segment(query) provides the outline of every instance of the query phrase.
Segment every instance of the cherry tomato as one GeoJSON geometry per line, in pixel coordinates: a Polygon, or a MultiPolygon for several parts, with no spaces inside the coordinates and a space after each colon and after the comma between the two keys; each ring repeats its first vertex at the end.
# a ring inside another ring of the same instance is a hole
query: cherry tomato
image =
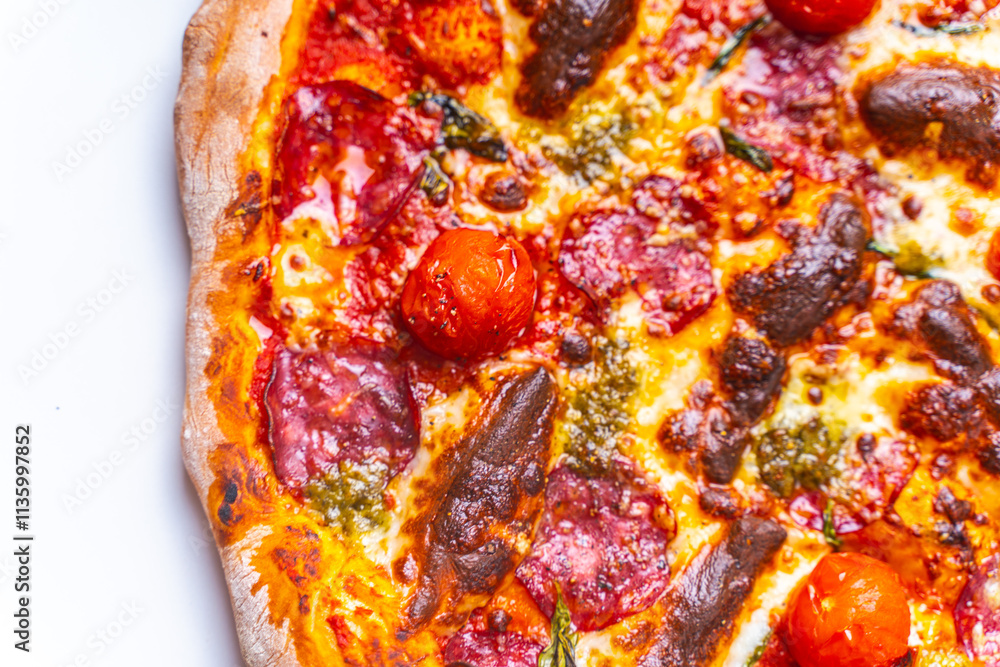
{"type": "Polygon", "coordinates": [[[895,571],[884,563],[862,554],[843,553],[826,555],[792,596],[788,615],[789,647],[800,667],[887,667],[907,653],[910,628],[910,614],[905,592],[895,571]]]}
{"type": "Polygon", "coordinates": [[[403,315],[408,328],[426,347],[446,358],[477,358],[501,352],[529,324],[534,306],[536,284],[535,275],[527,252],[515,239],[480,230],[460,228],[444,232],[429,247],[405,283],[401,301],[403,315]]]}
{"type": "Polygon", "coordinates": [[[787,27],[795,31],[812,34],[829,35],[843,32],[858,25],[865,20],[874,8],[877,0],[764,0],[774,17],[787,27]]]}
{"type": "Polygon", "coordinates": [[[1000,280],[1000,230],[998,230],[992,235],[985,259],[985,266],[990,273],[995,279],[1000,280]]]}

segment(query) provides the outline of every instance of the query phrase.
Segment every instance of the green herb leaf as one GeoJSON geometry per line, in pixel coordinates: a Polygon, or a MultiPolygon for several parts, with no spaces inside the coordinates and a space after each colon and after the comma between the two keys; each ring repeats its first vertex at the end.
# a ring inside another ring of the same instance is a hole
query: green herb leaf
{"type": "Polygon", "coordinates": [[[725,126],[720,126],[720,132],[727,153],[754,166],[763,172],[768,173],[772,171],[774,167],[771,156],[763,149],[748,143],[725,126]]]}
{"type": "Polygon", "coordinates": [[[878,252],[892,259],[895,267],[901,274],[921,279],[932,278],[936,277],[936,268],[942,263],[942,259],[934,254],[926,254],[916,241],[910,240],[905,240],[897,247],[872,238],[866,246],[867,250],[878,252]]]}
{"type": "Polygon", "coordinates": [[[409,106],[416,106],[426,101],[430,101],[442,108],[444,116],[442,123],[442,132],[445,145],[451,149],[462,148],[477,156],[496,162],[505,162],[508,157],[508,150],[496,126],[488,119],[465,106],[455,99],[447,95],[422,92],[410,93],[408,100],[409,106]]]}
{"type": "Polygon", "coordinates": [[[773,634],[773,630],[769,630],[768,632],[761,642],[755,649],[746,663],[745,667],[754,667],[760,660],[767,648],[773,634]]]}
{"type": "Polygon", "coordinates": [[[572,632],[572,624],[569,611],[556,584],[557,600],[551,623],[551,636],[550,645],[539,654],[538,661],[538,667],[576,667],[575,650],[578,636],[572,632]]]}
{"type": "Polygon", "coordinates": [[[823,532],[824,538],[827,544],[835,548],[839,548],[843,545],[843,541],[837,536],[834,521],[833,513],[835,505],[832,499],[828,499],[823,515],[823,532]]]}
{"type": "Polygon", "coordinates": [[[423,170],[420,179],[418,183],[418,187],[425,192],[429,200],[435,205],[440,206],[445,202],[449,188],[450,180],[443,171],[439,162],[432,157],[428,156],[423,159],[423,170]]]}
{"type": "Polygon", "coordinates": [[[891,22],[894,26],[908,31],[918,36],[925,37],[929,37],[936,36],[940,34],[959,35],[964,35],[977,33],[985,30],[985,25],[973,22],[967,23],[945,23],[932,27],[928,27],[923,25],[906,23],[894,18],[891,22]]]}
{"type": "Polygon", "coordinates": [[[771,19],[770,15],[766,14],[740,27],[732,35],[723,45],[718,54],[707,70],[702,81],[702,85],[706,85],[722,72],[736,53],[752,32],[767,25],[771,19]]]}
{"type": "Polygon", "coordinates": [[[934,30],[942,33],[953,35],[957,35],[974,34],[985,30],[985,25],[978,23],[948,23],[935,26],[934,30]]]}
{"type": "Polygon", "coordinates": [[[866,250],[880,253],[891,258],[898,254],[898,249],[893,248],[883,242],[873,238],[869,240],[866,246],[866,250]]]}

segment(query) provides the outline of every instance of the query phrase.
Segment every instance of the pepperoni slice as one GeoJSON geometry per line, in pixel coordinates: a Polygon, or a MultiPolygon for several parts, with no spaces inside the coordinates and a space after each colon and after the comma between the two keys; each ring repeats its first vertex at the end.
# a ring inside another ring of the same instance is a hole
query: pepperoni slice
{"type": "Polygon", "coordinates": [[[980,660],[988,667],[1000,667],[1000,557],[992,556],[983,563],[978,572],[969,579],[954,608],[954,615],[956,627],[960,640],[969,654],[980,660]]]}
{"type": "Polygon", "coordinates": [[[552,473],[546,492],[545,509],[530,555],[518,568],[517,575],[543,612],[551,616],[555,607],[557,583],[577,629],[584,631],[602,629],[650,606],[667,587],[670,573],[665,550],[674,534],[673,520],[663,499],[633,473],[621,469],[615,477],[586,479],[565,466],[552,473]]]}
{"type": "Polygon", "coordinates": [[[287,124],[278,149],[278,164],[273,189],[278,198],[277,211],[279,219],[310,218],[318,220],[333,239],[347,245],[367,242],[396,215],[415,188],[424,152],[430,144],[410,118],[391,101],[357,84],[346,81],[334,81],[324,84],[302,87],[286,101],[287,124]]]}
{"type": "Polygon", "coordinates": [[[634,288],[642,298],[644,315],[652,333],[674,335],[708,309],[717,295],[709,259],[687,239],[671,240],[664,245],[651,245],[648,240],[657,232],[657,220],[633,209],[622,211],[601,211],[584,216],[579,222],[582,233],[565,237],[562,242],[559,258],[562,273],[571,282],[585,292],[606,315],[610,312],[612,301],[620,297],[630,288],[634,288]]]}
{"type": "Polygon", "coordinates": [[[538,663],[538,657],[544,647],[537,643],[519,634],[512,632],[499,632],[491,630],[472,630],[464,629],[452,637],[444,649],[443,656],[446,665],[450,667],[458,665],[472,667],[535,667],[538,663]]]}
{"type": "Polygon", "coordinates": [[[726,105],[731,111],[735,131],[750,143],[765,149],[775,157],[813,180],[828,182],[854,173],[857,166],[845,157],[838,163],[837,149],[840,139],[836,118],[838,106],[838,82],[844,77],[837,63],[841,48],[835,42],[820,42],[776,28],[769,28],[752,36],[743,61],[745,72],[724,88],[726,105]]]}
{"type": "Polygon", "coordinates": [[[387,351],[380,348],[356,346],[349,350],[298,352],[283,349],[276,353],[271,381],[266,390],[265,401],[269,417],[269,437],[273,447],[276,470],[279,480],[295,490],[302,489],[309,481],[328,474],[340,461],[385,465],[391,477],[410,461],[418,444],[418,422],[417,411],[402,367],[391,359],[387,351]]]}

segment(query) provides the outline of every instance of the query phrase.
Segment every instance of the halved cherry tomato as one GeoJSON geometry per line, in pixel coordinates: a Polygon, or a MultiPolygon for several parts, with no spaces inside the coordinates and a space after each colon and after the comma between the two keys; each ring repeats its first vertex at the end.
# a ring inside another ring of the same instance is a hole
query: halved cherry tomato
{"type": "Polygon", "coordinates": [[[910,613],[905,592],[895,571],[884,563],[862,554],[842,553],[826,555],[792,596],[788,615],[789,647],[800,667],[887,667],[907,653],[910,628],[910,613]]]}
{"type": "Polygon", "coordinates": [[[812,34],[829,35],[843,32],[858,25],[866,19],[873,9],[877,0],[764,0],[774,17],[787,27],[795,31],[812,34]]]}
{"type": "Polygon", "coordinates": [[[418,265],[408,277],[402,293],[401,306],[407,327],[426,347],[446,358],[477,358],[501,352],[529,324],[534,306],[536,279],[527,251],[514,239],[486,231],[461,228],[443,232],[428,248],[418,265]]]}

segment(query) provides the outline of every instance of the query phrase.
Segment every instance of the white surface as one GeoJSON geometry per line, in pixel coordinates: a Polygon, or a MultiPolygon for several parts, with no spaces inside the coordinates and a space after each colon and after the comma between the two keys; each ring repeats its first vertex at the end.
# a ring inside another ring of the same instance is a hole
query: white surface
{"type": "Polygon", "coordinates": [[[179,457],[180,406],[183,393],[183,330],[189,256],[177,197],[172,140],[172,107],[179,76],[182,33],[199,0],[4,0],[0,5],[0,130],[3,138],[0,165],[0,314],[0,665],[62,667],[69,665],[234,667],[241,664],[222,573],[203,516],[179,457]],[[13,649],[14,430],[22,422],[32,427],[32,627],[31,654],[13,649]],[[39,372],[25,382],[18,369],[73,323],[78,330],[39,372]],[[54,163],[65,162],[69,148],[95,136],[104,120],[101,142],[60,180],[54,163]],[[66,501],[100,467],[107,476],[78,506],[67,510],[66,501]],[[105,292],[117,272],[125,272],[128,284],[116,294],[105,292]],[[131,428],[149,431],[144,442],[124,440],[131,428]],[[86,305],[87,298],[107,301],[99,313],[86,305]],[[117,467],[106,463],[117,449],[117,467]],[[25,20],[42,26],[25,31],[25,20]],[[11,34],[25,39],[16,49],[11,34]],[[133,109],[120,100],[131,94],[133,109]],[[125,606],[136,605],[134,621],[125,606]],[[169,415],[155,410],[170,405],[169,415]]]}

